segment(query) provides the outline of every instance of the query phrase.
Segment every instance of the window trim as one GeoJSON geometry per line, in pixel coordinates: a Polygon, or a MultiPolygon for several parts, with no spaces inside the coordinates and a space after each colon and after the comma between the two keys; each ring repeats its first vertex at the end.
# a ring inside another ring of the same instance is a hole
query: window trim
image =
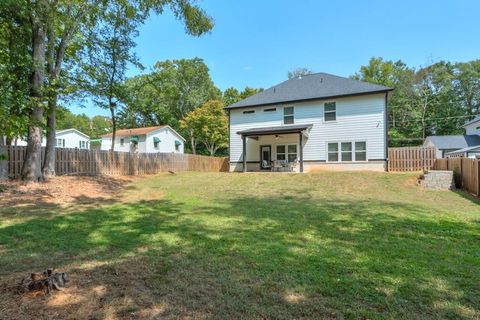
{"type": "Polygon", "coordinates": [[[328,101],[323,103],[323,122],[326,123],[333,123],[337,121],[337,108],[336,101],[328,101]],[[331,104],[332,102],[335,106],[335,110],[333,111],[326,111],[326,104],[331,104]],[[334,113],[335,115],[335,119],[333,120],[326,120],[326,116],[324,116],[328,113],[334,113]]]}
{"type": "Polygon", "coordinates": [[[282,124],[285,125],[290,125],[295,124],[295,106],[291,105],[289,106],[285,106],[283,107],[283,111],[282,124]],[[285,115],[285,109],[287,109],[288,108],[292,108],[292,110],[293,110],[291,115],[285,115]],[[285,118],[288,117],[292,117],[292,123],[285,123],[285,118]]]}
{"type": "Polygon", "coordinates": [[[326,144],[325,148],[326,154],[325,161],[331,163],[364,163],[368,162],[368,141],[366,140],[341,140],[339,141],[327,141],[326,144]],[[350,161],[342,161],[342,158],[341,143],[351,143],[352,145],[352,160],[350,161]],[[365,152],[365,160],[357,160],[356,157],[356,148],[355,144],[358,142],[364,142],[365,144],[365,150],[358,151],[361,152],[365,152]],[[337,144],[338,149],[337,150],[337,154],[338,160],[336,161],[330,161],[328,155],[329,157],[329,153],[334,153],[328,151],[328,145],[330,144],[337,144]]]}

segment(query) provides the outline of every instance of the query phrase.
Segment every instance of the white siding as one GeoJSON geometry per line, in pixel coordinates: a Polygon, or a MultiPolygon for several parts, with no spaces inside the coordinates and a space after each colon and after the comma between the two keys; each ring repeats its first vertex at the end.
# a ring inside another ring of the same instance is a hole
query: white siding
{"type": "MultiPolygon", "coordinates": [[[[69,129],[64,130],[60,130],[56,132],[56,139],[65,139],[65,148],[80,148],[80,141],[85,141],[87,147],[85,149],[90,149],[90,140],[88,136],[85,136],[79,133],[75,130],[69,129]]],[[[16,144],[18,146],[27,146],[27,140],[19,138],[16,144]]],[[[42,136],[41,146],[44,147],[46,146],[46,137],[42,136]]],[[[15,141],[12,141],[12,144],[15,144],[15,141]]]]}
{"type": "Polygon", "coordinates": [[[167,127],[156,131],[151,132],[147,135],[146,148],[146,153],[155,153],[159,152],[168,153],[184,153],[184,142],[183,138],[172,130],[167,127]],[[155,149],[154,142],[154,137],[158,137],[161,141],[155,149]],[[179,141],[181,143],[176,151],[175,145],[175,141],[179,141]]]}
{"type": "MultiPolygon", "coordinates": [[[[138,135],[139,140],[136,151],[140,153],[156,153],[160,152],[169,153],[175,152],[176,153],[184,153],[184,139],[169,127],[164,127],[148,133],[147,135],[138,135]],[[158,137],[161,141],[158,146],[158,148],[155,148],[154,143],[154,137],[158,137]],[[181,144],[177,151],[175,148],[175,140],[179,140],[181,144]]],[[[119,137],[117,136],[115,140],[115,151],[126,152],[130,152],[133,145],[130,141],[130,136],[125,136],[119,137]],[[124,139],[124,146],[120,144],[121,139],[124,139]]],[[[101,150],[111,150],[111,137],[102,137],[101,150]]]]}
{"type": "MultiPolygon", "coordinates": [[[[304,145],[304,161],[326,161],[326,144],[330,142],[351,141],[367,141],[367,159],[372,160],[385,159],[385,94],[374,94],[363,96],[347,97],[343,98],[277,105],[275,112],[263,112],[264,109],[274,106],[234,109],[230,111],[230,162],[242,162],[242,137],[235,132],[252,128],[279,126],[283,125],[283,106],[295,106],[295,124],[314,124],[304,145]],[[325,102],[336,101],[336,121],[325,123],[323,114],[325,102]],[[242,114],[246,110],[255,110],[254,114],[242,114]]],[[[247,161],[258,161],[259,154],[258,145],[269,143],[262,143],[263,137],[258,140],[248,139],[247,156],[247,161]]]]}
{"type": "Polygon", "coordinates": [[[466,134],[467,135],[480,135],[480,121],[473,123],[467,126],[465,126],[466,134]]]}

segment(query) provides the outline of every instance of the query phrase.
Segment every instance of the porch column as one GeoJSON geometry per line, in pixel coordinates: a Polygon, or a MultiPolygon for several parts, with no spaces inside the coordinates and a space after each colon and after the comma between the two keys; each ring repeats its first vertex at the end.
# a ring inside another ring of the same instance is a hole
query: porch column
{"type": "Polygon", "coordinates": [[[303,172],[304,168],[303,167],[303,134],[301,131],[299,134],[299,150],[300,168],[300,172],[303,172]]]}
{"type": "Polygon", "coordinates": [[[242,134],[243,150],[243,172],[247,172],[247,167],[246,146],[246,136],[243,136],[242,134]]]}

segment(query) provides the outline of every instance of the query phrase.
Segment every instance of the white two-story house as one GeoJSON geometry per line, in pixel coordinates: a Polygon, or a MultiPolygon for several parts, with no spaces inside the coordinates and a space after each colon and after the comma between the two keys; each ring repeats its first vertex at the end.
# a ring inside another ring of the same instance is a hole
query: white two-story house
{"type": "Polygon", "coordinates": [[[387,158],[387,97],[392,88],[323,73],[317,73],[288,80],[236,103],[226,107],[229,114],[230,164],[230,171],[253,171],[272,170],[283,166],[288,167],[289,171],[306,172],[324,169],[347,170],[385,170],[387,158]]]}
{"type": "MultiPolygon", "coordinates": [[[[184,149],[185,139],[171,127],[167,125],[161,126],[126,129],[117,130],[115,140],[114,151],[127,152],[150,153],[184,153],[184,149]]],[[[101,146],[101,150],[111,150],[112,144],[112,133],[110,133],[102,136],[101,146]]]]}

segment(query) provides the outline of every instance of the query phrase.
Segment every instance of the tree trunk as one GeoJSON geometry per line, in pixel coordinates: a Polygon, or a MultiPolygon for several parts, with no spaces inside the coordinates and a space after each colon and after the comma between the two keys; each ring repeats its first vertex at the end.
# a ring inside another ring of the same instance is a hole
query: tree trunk
{"type": "Polygon", "coordinates": [[[44,178],[49,178],[55,175],[55,164],[56,156],[55,152],[56,148],[56,113],[57,95],[54,93],[49,99],[48,104],[47,127],[46,146],[44,162],[42,172],[44,178]]]}
{"type": "Polygon", "coordinates": [[[22,180],[29,181],[39,181],[42,179],[41,162],[41,144],[42,134],[41,125],[43,118],[42,89],[44,78],[45,50],[45,32],[42,23],[37,16],[32,23],[32,45],[33,49],[32,53],[34,69],[31,79],[31,95],[33,105],[31,110],[28,131],[28,137],[26,154],[22,169],[22,180]]]}
{"type": "Polygon", "coordinates": [[[116,131],[116,123],[115,110],[110,103],[110,109],[112,120],[112,141],[111,150],[113,153],[115,145],[116,131]]]}
{"type": "Polygon", "coordinates": [[[189,133],[190,139],[191,149],[193,154],[196,154],[196,144],[192,129],[189,129],[189,133]]]}

